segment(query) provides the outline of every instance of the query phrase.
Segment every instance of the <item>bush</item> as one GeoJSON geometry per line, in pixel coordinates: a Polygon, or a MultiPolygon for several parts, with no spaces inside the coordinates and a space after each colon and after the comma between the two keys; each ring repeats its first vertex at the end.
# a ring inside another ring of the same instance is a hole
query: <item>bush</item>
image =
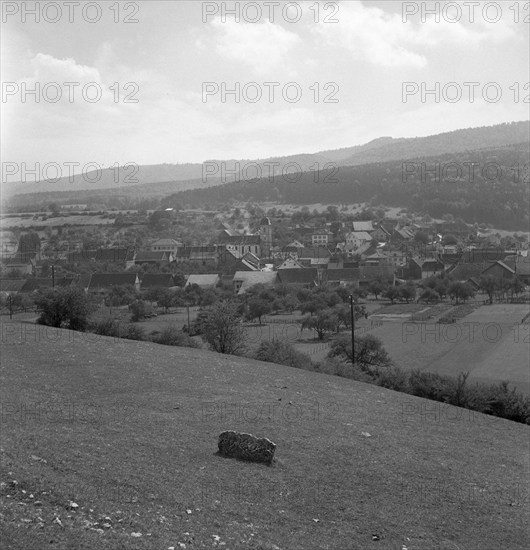
{"type": "Polygon", "coordinates": [[[378,369],[376,375],[376,382],[379,386],[396,391],[408,393],[409,387],[407,373],[396,367],[387,367],[389,368],[378,369]]]}
{"type": "Polygon", "coordinates": [[[72,330],[83,331],[88,327],[88,316],[91,310],[91,306],[88,298],[86,294],[81,288],[75,287],[66,287],[57,289],[47,289],[40,291],[35,299],[35,303],[40,312],[38,323],[49,326],[68,328],[72,330]]]}
{"type": "Polygon", "coordinates": [[[154,312],[152,305],[142,300],[136,300],[130,305],[130,309],[132,313],[131,320],[133,322],[137,322],[144,318],[148,316],[152,316],[154,312]]]}
{"type": "Polygon", "coordinates": [[[119,324],[116,320],[111,317],[104,318],[106,319],[98,321],[90,326],[90,330],[94,333],[99,335],[117,337],[119,336],[119,324]]]}
{"type": "Polygon", "coordinates": [[[160,333],[151,333],[151,340],[155,343],[163,345],[178,346],[197,348],[201,347],[197,341],[184,332],[179,330],[174,326],[168,324],[160,333]]]}
{"type": "Polygon", "coordinates": [[[271,341],[266,341],[262,342],[253,357],[258,360],[284,365],[296,368],[305,369],[311,362],[309,356],[296,350],[291,344],[274,339],[271,341]]]}
{"type": "Polygon", "coordinates": [[[142,327],[132,324],[128,324],[120,330],[120,337],[126,339],[137,340],[142,341],[146,340],[144,331],[142,327]]]}

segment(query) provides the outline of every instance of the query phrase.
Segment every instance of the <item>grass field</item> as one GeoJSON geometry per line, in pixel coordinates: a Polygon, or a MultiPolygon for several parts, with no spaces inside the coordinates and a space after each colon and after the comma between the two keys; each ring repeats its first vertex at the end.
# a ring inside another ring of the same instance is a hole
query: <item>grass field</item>
{"type": "Polygon", "coordinates": [[[8,335],[2,327],[1,400],[1,523],[2,549],[143,549],[196,548],[309,550],[326,549],[490,550],[527,548],[530,542],[527,529],[528,427],[345,379],[209,352],[54,330],[24,338],[24,326],[11,326],[8,335]],[[271,438],[277,445],[277,462],[271,467],[222,458],[216,455],[218,433],[229,428],[271,438]]]}
{"type": "Polygon", "coordinates": [[[413,323],[407,320],[400,322],[384,322],[382,326],[374,330],[374,334],[381,339],[390,356],[399,367],[406,369],[420,369],[455,376],[462,371],[470,371],[470,381],[478,381],[492,383],[507,380],[520,391],[526,394],[530,393],[530,325],[521,325],[520,321],[528,311],[528,305],[520,304],[495,304],[480,307],[454,324],[436,324],[431,321],[424,323],[413,323]]]}

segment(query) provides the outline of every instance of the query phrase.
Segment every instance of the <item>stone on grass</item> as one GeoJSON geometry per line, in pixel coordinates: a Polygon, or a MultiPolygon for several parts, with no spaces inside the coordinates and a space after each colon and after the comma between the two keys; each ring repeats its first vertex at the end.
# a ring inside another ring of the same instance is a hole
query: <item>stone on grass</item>
{"type": "Polygon", "coordinates": [[[234,432],[235,431],[226,431],[220,434],[218,443],[219,454],[232,458],[237,458],[243,460],[270,464],[273,462],[276,446],[273,442],[266,438],[258,438],[250,434],[234,432]]]}

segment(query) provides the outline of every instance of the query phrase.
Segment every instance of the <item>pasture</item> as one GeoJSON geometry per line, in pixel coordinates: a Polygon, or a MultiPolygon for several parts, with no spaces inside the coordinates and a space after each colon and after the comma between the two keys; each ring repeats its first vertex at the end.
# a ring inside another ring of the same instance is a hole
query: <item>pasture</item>
{"type": "Polygon", "coordinates": [[[470,372],[470,381],[493,383],[505,380],[525,394],[529,394],[530,334],[530,325],[520,323],[525,314],[528,313],[528,304],[492,304],[478,307],[471,313],[452,324],[438,324],[431,320],[424,322],[413,322],[408,319],[400,321],[386,321],[373,332],[383,343],[390,356],[398,366],[404,369],[419,369],[454,376],[465,370],[470,372]]]}
{"type": "Polygon", "coordinates": [[[102,337],[90,339],[59,330],[54,340],[25,339],[22,330],[4,341],[0,377],[2,412],[0,534],[4,549],[115,549],[222,548],[233,550],[324,550],[377,548],[387,550],[429,550],[509,548],[513,550],[528,548],[526,483],[527,479],[527,426],[453,407],[436,417],[421,412],[445,405],[350,380],[211,352],[102,337]],[[229,428],[269,438],[277,444],[276,463],[271,467],[216,456],[218,434],[229,428]]]}

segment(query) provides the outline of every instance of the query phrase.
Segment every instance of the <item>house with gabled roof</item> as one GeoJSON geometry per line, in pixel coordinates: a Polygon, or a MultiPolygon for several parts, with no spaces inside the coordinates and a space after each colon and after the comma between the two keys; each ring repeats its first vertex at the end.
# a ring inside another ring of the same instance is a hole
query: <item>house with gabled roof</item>
{"type": "Polygon", "coordinates": [[[444,264],[435,258],[431,258],[421,259],[417,257],[409,259],[408,268],[408,274],[411,279],[425,279],[444,272],[445,268],[444,264]]]}
{"type": "Polygon", "coordinates": [[[288,268],[277,271],[277,282],[280,284],[286,284],[301,285],[307,287],[316,286],[320,280],[318,268],[288,268]]]}
{"type": "Polygon", "coordinates": [[[0,279],[0,295],[7,296],[12,295],[16,295],[21,290],[25,283],[26,279],[0,279]]]}
{"type": "Polygon", "coordinates": [[[291,256],[288,256],[277,268],[278,271],[288,269],[302,269],[304,266],[295,258],[291,256]]]}
{"type": "Polygon", "coordinates": [[[147,264],[166,265],[173,262],[173,256],[171,252],[163,251],[151,252],[153,251],[145,251],[141,252],[138,252],[134,260],[134,264],[138,265],[146,263],[147,264]]]}
{"type": "Polygon", "coordinates": [[[152,243],[150,248],[152,252],[169,252],[174,255],[176,252],[179,246],[182,246],[182,244],[174,239],[168,238],[164,238],[156,240],[152,243]]]}
{"type": "Polygon", "coordinates": [[[242,294],[254,285],[261,284],[268,286],[273,286],[277,280],[277,272],[271,271],[239,271],[234,274],[233,281],[234,294],[242,294]]]}
{"type": "Polygon", "coordinates": [[[459,262],[447,268],[446,273],[452,276],[453,279],[458,282],[467,282],[470,278],[479,279],[483,271],[493,264],[490,262],[484,262],[480,263],[476,262],[471,263],[467,262],[459,262]]]}
{"type": "Polygon", "coordinates": [[[185,288],[192,285],[197,285],[204,289],[211,288],[215,288],[218,284],[220,280],[219,274],[216,273],[212,274],[190,274],[185,284],[185,288]]]}
{"type": "Polygon", "coordinates": [[[133,248],[127,247],[112,247],[110,248],[101,248],[97,249],[94,258],[95,262],[134,262],[135,252],[133,248]]]}
{"type": "Polygon", "coordinates": [[[512,268],[504,262],[499,260],[492,264],[483,271],[481,275],[486,276],[491,276],[495,278],[502,279],[510,279],[514,277],[516,272],[514,264],[512,268]]]}
{"type": "Polygon", "coordinates": [[[340,285],[342,286],[355,283],[356,277],[358,280],[359,272],[359,268],[340,268],[338,269],[329,269],[323,272],[323,280],[329,284],[334,285],[340,285]]]}
{"type": "Polygon", "coordinates": [[[123,273],[93,273],[88,284],[88,292],[96,294],[105,294],[111,291],[112,288],[116,286],[131,285],[137,292],[140,288],[140,281],[137,273],[133,272],[125,272],[123,273]]]}
{"type": "Polygon", "coordinates": [[[365,232],[370,233],[374,231],[373,222],[371,221],[354,221],[353,220],[352,225],[353,232],[365,232]]]}
{"type": "Polygon", "coordinates": [[[140,290],[148,290],[158,288],[173,288],[176,286],[173,277],[171,273],[147,273],[143,275],[140,284],[140,290]]]}

